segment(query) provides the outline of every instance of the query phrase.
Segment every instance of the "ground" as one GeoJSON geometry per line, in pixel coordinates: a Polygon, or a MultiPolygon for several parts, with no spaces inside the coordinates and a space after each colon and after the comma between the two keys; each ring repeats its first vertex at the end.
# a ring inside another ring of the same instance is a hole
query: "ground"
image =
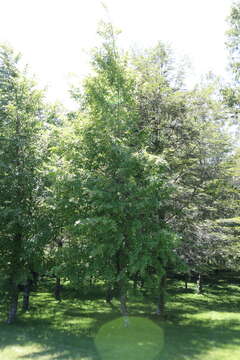
{"type": "Polygon", "coordinates": [[[204,295],[198,295],[194,293],[192,283],[189,290],[184,290],[182,282],[178,281],[171,285],[169,291],[169,298],[165,321],[161,321],[154,313],[154,308],[149,298],[137,298],[129,304],[131,316],[127,319],[121,319],[116,301],[113,309],[104,302],[102,287],[96,287],[84,294],[80,291],[73,297],[73,292],[66,288],[62,302],[55,301],[48,289],[43,289],[37,294],[33,294],[31,312],[26,314],[21,313],[15,325],[7,325],[3,322],[4,316],[4,306],[1,310],[0,337],[0,360],[7,360],[136,360],[240,360],[240,287],[236,284],[219,281],[214,285],[206,286],[204,295]]]}

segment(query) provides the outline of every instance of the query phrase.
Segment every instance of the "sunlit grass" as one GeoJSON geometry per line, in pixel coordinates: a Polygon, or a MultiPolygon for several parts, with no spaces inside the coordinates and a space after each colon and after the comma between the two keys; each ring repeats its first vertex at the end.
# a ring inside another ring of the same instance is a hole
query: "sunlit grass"
{"type": "MultiPolygon", "coordinates": [[[[147,360],[240,360],[240,288],[236,285],[231,285],[221,282],[215,286],[207,287],[205,295],[196,295],[193,291],[193,284],[188,291],[184,291],[182,282],[178,282],[170,286],[169,295],[169,301],[166,313],[166,321],[160,321],[155,314],[151,299],[145,298],[137,298],[129,304],[130,312],[135,319],[131,328],[122,329],[121,341],[125,343],[124,354],[125,360],[134,360],[142,357],[138,354],[139,348],[147,360]],[[159,333],[164,333],[164,343],[160,343],[163,339],[159,333]],[[148,321],[153,325],[152,329],[147,326],[148,321]]],[[[0,330],[0,360],[85,360],[121,360],[121,355],[117,356],[118,346],[114,348],[114,341],[117,346],[119,341],[116,331],[108,343],[106,336],[108,324],[122,323],[122,319],[118,320],[120,316],[116,300],[113,309],[105,303],[101,287],[84,295],[79,293],[75,299],[67,287],[61,303],[55,301],[51,293],[44,289],[39,293],[32,296],[31,312],[26,314],[21,313],[16,324],[9,326],[4,323],[4,313],[2,308],[0,330]]]]}
{"type": "Polygon", "coordinates": [[[107,360],[146,360],[144,359],[153,360],[161,351],[164,344],[164,337],[163,330],[157,325],[149,319],[138,317],[129,317],[125,318],[121,317],[107,323],[102,326],[96,336],[95,341],[96,346],[102,359],[107,360]]]}

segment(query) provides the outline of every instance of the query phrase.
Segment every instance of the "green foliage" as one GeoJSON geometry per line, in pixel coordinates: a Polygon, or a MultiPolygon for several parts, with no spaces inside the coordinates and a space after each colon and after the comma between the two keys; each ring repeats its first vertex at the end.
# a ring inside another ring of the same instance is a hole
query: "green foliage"
{"type": "Polygon", "coordinates": [[[169,261],[174,261],[173,249],[179,237],[169,229],[161,215],[164,211],[173,188],[166,178],[167,165],[163,157],[149,153],[146,148],[147,129],[139,132],[140,119],[135,93],[135,79],[126,62],[119,54],[116,48],[114,34],[103,33],[103,48],[94,51],[93,62],[95,73],[86,79],[84,86],[84,95],[82,103],[82,113],[73,124],[74,132],[70,138],[66,140],[64,157],[68,164],[68,174],[62,187],[62,201],[57,200],[66,223],[66,230],[69,241],[63,249],[63,255],[67,259],[72,252],[79,255],[73,258],[78,259],[75,270],[65,261],[64,273],[77,285],[80,273],[84,279],[93,276],[115,284],[127,284],[127,280],[133,275],[138,274],[154,287],[158,287],[159,279],[169,261]]]}
{"type": "Polygon", "coordinates": [[[39,201],[42,189],[42,181],[39,171],[41,166],[44,149],[41,139],[44,128],[44,121],[45,115],[41,92],[35,89],[35,84],[27,78],[26,73],[19,70],[19,56],[14,54],[12,50],[1,46],[0,51],[0,190],[0,232],[1,252],[0,267],[5,276],[1,280],[8,289],[20,283],[24,283],[32,270],[36,269],[41,260],[43,249],[39,235],[38,219],[39,215],[39,201]]]}
{"type": "MultiPolygon", "coordinates": [[[[189,269],[205,273],[221,268],[232,268],[239,265],[237,226],[228,223],[239,214],[239,154],[232,145],[230,137],[227,133],[229,126],[229,110],[224,103],[228,98],[228,106],[236,112],[238,95],[235,89],[229,88],[222,90],[219,81],[212,76],[191,91],[184,89],[185,67],[175,61],[171,49],[160,42],[155,48],[129,54],[123,53],[117,47],[117,33],[110,24],[101,24],[99,31],[103,45],[92,52],[92,73],[84,80],[82,89],[72,89],[72,95],[79,104],[79,110],[66,114],[55,105],[47,106],[43,104],[42,94],[28,77],[26,71],[20,71],[19,58],[11,49],[1,46],[0,57],[0,267],[2,273],[0,289],[16,302],[19,284],[25,283],[31,276],[32,271],[67,280],[78,290],[91,283],[102,281],[123,300],[133,281],[136,287],[141,285],[147,293],[159,297],[159,309],[164,306],[166,275],[168,271],[185,271],[189,269]]],[[[234,71],[237,79],[238,65],[236,61],[238,35],[239,4],[234,4],[230,21],[232,29],[229,33],[229,46],[233,55],[234,71]]]]}
{"type": "Polygon", "coordinates": [[[240,5],[239,1],[232,3],[231,12],[228,21],[229,28],[226,34],[227,36],[226,46],[229,54],[229,66],[233,77],[233,81],[229,84],[225,86],[222,92],[226,103],[229,108],[234,124],[238,126],[239,124],[239,105],[240,93],[239,89],[240,71],[239,51],[240,35],[240,5]]]}
{"type": "Polygon", "coordinates": [[[239,58],[239,50],[240,30],[240,26],[239,28],[240,20],[240,3],[238,2],[234,2],[231,9],[231,13],[228,20],[229,26],[230,27],[227,33],[227,43],[226,43],[228,50],[229,50],[231,59],[230,60],[230,65],[235,77],[238,82],[239,78],[239,69],[240,65],[239,58]]]}

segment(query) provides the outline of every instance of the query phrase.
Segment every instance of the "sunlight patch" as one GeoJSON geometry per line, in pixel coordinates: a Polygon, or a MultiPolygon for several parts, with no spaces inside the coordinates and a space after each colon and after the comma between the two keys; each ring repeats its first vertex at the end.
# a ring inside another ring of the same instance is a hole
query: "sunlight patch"
{"type": "Polygon", "coordinates": [[[164,344],[164,337],[163,330],[152,321],[146,318],[134,317],[125,318],[121,317],[105,324],[101,327],[95,339],[95,343],[102,360],[153,360],[161,351],[164,344]]]}
{"type": "Polygon", "coordinates": [[[3,360],[14,360],[25,359],[23,358],[29,359],[36,358],[37,355],[41,356],[41,360],[50,360],[49,355],[45,355],[45,349],[42,347],[35,344],[33,345],[11,345],[7,346],[2,350],[4,351],[0,351],[0,359],[3,360]]]}

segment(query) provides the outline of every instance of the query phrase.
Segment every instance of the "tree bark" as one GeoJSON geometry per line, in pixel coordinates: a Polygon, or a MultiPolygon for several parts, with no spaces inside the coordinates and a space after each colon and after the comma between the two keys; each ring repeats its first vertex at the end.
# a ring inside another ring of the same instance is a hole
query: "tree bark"
{"type": "Polygon", "coordinates": [[[39,277],[39,273],[35,272],[36,271],[31,270],[32,280],[32,290],[35,291],[37,290],[38,283],[39,277]]]}
{"type": "Polygon", "coordinates": [[[122,280],[121,279],[118,283],[118,293],[120,305],[120,309],[122,316],[127,317],[128,315],[127,300],[126,293],[126,289],[125,282],[122,280]]]}
{"type": "Polygon", "coordinates": [[[198,275],[197,283],[196,292],[198,294],[202,294],[203,292],[203,290],[202,277],[200,272],[198,275]]]}
{"type": "Polygon", "coordinates": [[[17,313],[18,303],[19,292],[18,285],[18,274],[20,270],[21,272],[21,263],[20,259],[21,249],[22,235],[20,231],[16,233],[14,240],[14,246],[12,252],[11,264],[11,268],[9,278],[9,294],[8,292],[9,300],[9,308],[7,320],[7,324],[11,324],[15,321],[17,313]]]}
{"type": "Polygon", "coordinates": [[[120,309],[123,316],[128,316],[127,301],[125,293],[121,293],[123,294],[120,294],[120,299],[119,297],[120,303],[120,309]]]}
{"type": "Polygon", "coordinates": [[[167,277],[165,273],[161,278],[160,282],[159,291],[159,295],[157,298],[157,307],[156,314],[160,316],[162,318],[164,318],[165,312],[166,294],[166,283],[167,277]]]}
{"type": "Polygon", "coordinates": [[[124,288],[120,289],[120,292],[121,290],[119,298],[120,302],[120,310],[124,320],[124,326],[127,327],[129,326],[129,319],[128,315],[127,300],[125,290],[124,288]]]}
{"type": "Polygon", "coordinates": [[[138,274],[135,274],[133,278],[133,289],[136,290],[137,290],[138,286],[138,274]]]}
{"type": "Polygon", "coordinates": [[[189,289],[188,288],[188,283],[190,279],[190,273],[188,272],[186,273],[185,274],[184,280],[185,286],[185,290],[189,289]]]}
{"type": "Polygon", "coordinates": [[[111,285],[108,285],[106,292],[106,296],[105,298],[107,303],[111,305],[111,302],[113,298],[113,290],[111,285]]]}
{"type": "Polygon", "coordinates": [[[56,277],[55,289],[54,290],[55,299],[59,301],[61,301],[61,281],[60,277],[56,277]]]}
{"type": "Polygon", "coordinates": [[[23,292],[23,304],[22,308],[24,312],[29,311],[29,304],[30,292],[30,288],[31,284],[30,280],[28,280],[24,287],[23,292]]]}
{"type": "MultiPolygon", "coordinates": [[[[127,316],[128,314],[127,304],[126,297],[126,285],[125,280],[121,279],[121,280],[116,281],[116,286],[120,303],[120,309],[121,313],[123,316],[127,316]]],[[[124,267],[123,264],[124,257],[123,252],[123,250],[119,249],[116,254],[116,263],[117,275],[118,277],[124,267]]]]}
{"type": "MultiPolygon", "coordinates": [[[[61,301],[61,279],[57,274],[56,279],[56,280],[54,292],[55,298],[56,300],[61,301]]],[[[57,240],[57,245],[59,251],[63,246],[63,241],[60,239],[57,240]]]]}
{"type": "Polygon", "coordinates": [[[18,288],[16,284],[13,284],[12,286],[10,300],[8,316],[7,320],[7,324],[11,324],[15,321],[17,312],[18,302],[18,298],[19,292],[18,288]]]}

